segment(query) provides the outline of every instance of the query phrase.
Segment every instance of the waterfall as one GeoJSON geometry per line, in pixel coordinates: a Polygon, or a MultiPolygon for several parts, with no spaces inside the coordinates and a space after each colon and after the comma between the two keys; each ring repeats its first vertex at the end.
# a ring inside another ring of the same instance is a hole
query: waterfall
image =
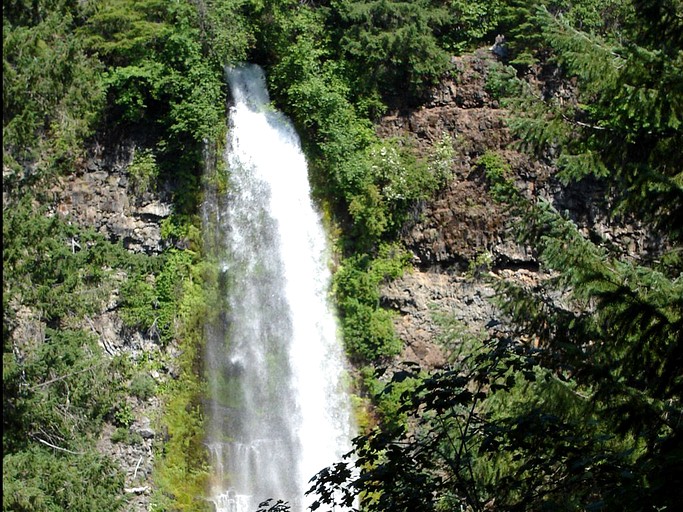
{"type": "Polygon", "coordinates": [[[321,220],[310,199],[307,164],[296,133],[287,117],[271,109],[263,72],[258,66],[246,66],[226,71],[234,103],[229,112],[229,131],[224,157],[229,177],[225,193],[208,192],[204,206],[205,231],[220,266],[219,281],[226,293],[219,301],[219,321],[207,322],[206,369],[209,385],[207,442],[213,469],[210,497],[219,512],[252,512],[267,498],[288,500],[293,512],[303,511],[307,504],[304,496],[309,480],[316,472],[335,462],[350,449],[352,425],[349,401],[345,388],[344,357],[337,335],[337,323],[328,299],[330,279],[328,250],[321,220]]]}

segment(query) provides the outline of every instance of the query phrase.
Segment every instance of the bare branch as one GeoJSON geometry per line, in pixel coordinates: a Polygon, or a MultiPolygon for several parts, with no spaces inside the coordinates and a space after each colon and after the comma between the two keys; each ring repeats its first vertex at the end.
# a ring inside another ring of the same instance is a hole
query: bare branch
{"type": "Polygon", "coordinates": [[[64,448],[54,445],[36,436],[33,436],[34,439],[39,442],[49,447],[65,452],[76,455],[85,455],[85,452],[77,452],[64,448]]]}
{"type": "Polygon", "coordinates": [[[69,373],[32,386],[33,391],[34,390],[42,387],[65,379],[74,375],[80,374],[98,367],[104,365],[105,361],[100,363],[96,364],[81,370],[69,373]]]}

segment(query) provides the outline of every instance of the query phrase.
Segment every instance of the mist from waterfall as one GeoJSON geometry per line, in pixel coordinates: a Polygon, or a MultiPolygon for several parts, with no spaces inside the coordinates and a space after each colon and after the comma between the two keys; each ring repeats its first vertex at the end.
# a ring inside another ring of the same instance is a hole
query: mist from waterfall
{"type": "Polygon", "coordinates": [[[271,108],[262,69],[251,65],[226,71],[234,104],[230,107],[228,136],[224,157],[229,177],[224,193],[215,189],[208,193],[204,205],[205,234],[220,264],[219,282],[226,295],[220,298],[220,321],[207,322],[206,370],[209,383],[207,443],[210,451],[213,472],[210,497],[219,512],[252,512],[267,498],[288,500],[293,512],[303,511],[307,503],[303,497],[310,478],[323,468],[339,460],[350,448],[352,422],[345,380],[344,354],[337,336],[337,323],[328,299],[330,278],[327,242],[320,218],[310,199],[307,164],[296,133],[288,119],[271,108]]]}

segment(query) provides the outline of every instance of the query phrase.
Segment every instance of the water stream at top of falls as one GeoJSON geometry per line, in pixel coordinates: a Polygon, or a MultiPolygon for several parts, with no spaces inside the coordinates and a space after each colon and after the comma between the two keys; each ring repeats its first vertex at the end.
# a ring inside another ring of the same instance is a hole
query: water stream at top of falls
{"type": "Polygon", "coordinates": [[[287,500],[294,512],[303,511],[307,504],[304,498],[309,479],[320,470],[337,461],[349,450],[352,427],[349,399],[344,386],[344,354],[337,336],[337,324],[328,296],[330,280],[328,247],[320,216],[311,202],[307,165],[297,134],[286,117],[270,108],[264,73],[259,67],[250,65],[226,71],[234,103],[230,108],[228,138],[224,157],[230,174],[226,192],[208,194],[204,206],[204,222],[220,264],[220,280],[226,296],[220,298],[220,322],[208,322],[205,364],[209,384],[207,441],[213,469],[211,496],[218,512],[252,512],[267,498],[287,500]]]}

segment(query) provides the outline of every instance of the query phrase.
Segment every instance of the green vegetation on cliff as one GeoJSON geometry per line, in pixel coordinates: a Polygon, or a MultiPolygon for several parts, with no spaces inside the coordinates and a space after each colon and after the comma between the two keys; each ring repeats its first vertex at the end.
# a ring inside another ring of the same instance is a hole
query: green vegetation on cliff
{"type": "MultiPolygon", "coordinates": [[[[380,403],[381,423],[356,443],[362,471],[348,489],[368,511],[435,510],[627,510],[674,509],[681,484],[681,393],[683,288],[681,283],[683,55],[683,14],[678,0],[436,1],[162,0],[14,0],[3,5],[3,481],[5,510],[120,510],[123,506],[123,474],[94,448],[104,421],[128,428],[127,385],[144,397],[152,391],[139,373],[162,363],[106,356],[85,324],[118,289],[120,315],[128,328],[155,333],[160,346],[181,345],[180,375],[158,390],[165,403],[164,425],[170,437],[159,445],[154,504],[157,510],[201,510],[207,465],[202,440],[201,326],[213,273],[204,266],[198,214],[205,147],[217,144],[225,129],[224,65],[249,60],[265,66],[274,102],[293,119],[302,136],[316,196],[339,231],[339,265],[334,284],[347,350],[362,370],[366,388],[380,403]],[[522,146],[557,168],[565,185],[595,179],[608,189],[614,214],[640,223],[662,239],[667,250],[648,259],[631,258],[619,245],[587,238],[557,211],[518,192],[509,181],[503,158],[489,153],[478,164],[487,174],[491,193],[517,214],[520,239],[534,248],[553,278],[537,290],[500,284],[500,297],[517,330],[503,339],[492,339],[457,366],[429,375],[405,370],[384,388],[371,370],[402,350],[389,313],[379,305],[379,284],[400,275],[409,263],[397,239],[419,203],[430,199],[448,179],[453,141],[435,144],[431,155],[419,155],[406,140],[380,140],[371,123],[388,110],[418,106],[438,80],[454,73],[450,56],[483,43],[489,45],[499,32],[507,36],[508,68],[489,83],[514,113],[510,124],[522,146]],[[123,133],[138,137],[141,147],[129,171],[132,186],[139,195],[164,183],[174,192],[174,213],[161,228],[169,249],[157,256],[133,255],[117,244],[53,215],[49,191],[56,178],[83,168],[91,142],[121,139],[123,133]],[[570,101],[542,97],[522,79],[532,67],[551,65],[576,92],[570,101]]],[[[315,481],[322,500],[348,476],[339,466],[315,481]]]]}
{"type": "Polygon", "coordinates": [[[5,268],[3,286],[3,509],[8,510],[88,510],[95,505],[103,510],[117,510],[122,502],[123,476],[110,460],[98,453],[94,448],[104,419],[115,412],[116,404],[124,397],[124,385],[129,369],[124,359],[105,357],[92,332],[78,328],[76,320],[100,311],[113,286],[112,266],[138,267],[140,263],[121,248],[108,243],[99,236],[33,210],[30,195],[5,212],[3,222],[3,256],[5,268]],[[81,250],[73,250],[76,240],[81,250]]]}
{"type": "Polygon", "coordinates": [[[599,183],[609,192],[613,217],[638,221],[661,240],[663,249],[647,258],[593,235],[589,238],[545,200],[529,197],[517,189],[504,158],[490,153],[479,159],[494,196],[516,214],[519,240],[532,246],[551,277],[534,288],[498,282],[500,306],[513,320],[514,331],[491,339],[462,362],[424,377],[410,369],[396,373],[387,391],[414,377],[421,384],[400,396],[398,412],[411,418],[408,423],[389,423],[355,440],[360,476],[350,476],[343,464],[320,474],[314,486],[321,504],[347,501],[360,494],[366,511],[431,510],[672,510],[680,506],[680,487],[683,482],[682,366],[683,362],[683,267],[681,263],[682,154],[683,48],[680,3],[654,0],[626,2],[539,2],[505,11],[519,22],[510,39],[511,61],[523,72],[530,63],[554,61],[560,79],[577,86],[574,102],[549,94],[543,98],[524,81],[512,78],[498,90],[515,93],[507,102],[514,114],[510,124],[522,147],[558,167],[558,176],[567,187],[586,179],[599,183]]]}
{"type": "MultiPolygon", "coordinates": [[[[134,419],[131,403],[158,394],[165,412],[158,420],[158,444],[153,505],[159,510],[198,510],[207,507],[202,498],[206,468],[202,443],[201,329],[198,323],[205,305],[200,250],[198,208],[204,139],[212,141],[224,134],[225,97],[221,58],[242,58],[247,43],[234,31],[219,55],[208,51],[210,28],[234,10],[226,4],[209,17],[187,2],[148,1],[63,1],[11,2],[3,7],[3,420],[3,510],[122,510],[126,502],[122,469],[98,451],[104,421],[116,427],[111,442],[141,442],[129,430],[134,419]],[[163,185],[175,190],[173,215],[161,230],[167,246],[178,245],[157,256],[133,254],[55,213],[51,189],[61,175],[82,171],[93,141],[111,147],[128,132],[142,147],[129,169],[131,190],[138,196],[163,185]],[[126,328],[135,329],[157,340],[159,346],[180,345],[183,357],[169,363],[157,351],[142,359],[106,353],[95,340],[93,319],[102,314],[113,296],[126,328]],[[175,379],[159,388],[147,373],[169,364],[178,369],[175,379]]],[[[211,37],[225,37],[213,31],[211,37]]]]}

